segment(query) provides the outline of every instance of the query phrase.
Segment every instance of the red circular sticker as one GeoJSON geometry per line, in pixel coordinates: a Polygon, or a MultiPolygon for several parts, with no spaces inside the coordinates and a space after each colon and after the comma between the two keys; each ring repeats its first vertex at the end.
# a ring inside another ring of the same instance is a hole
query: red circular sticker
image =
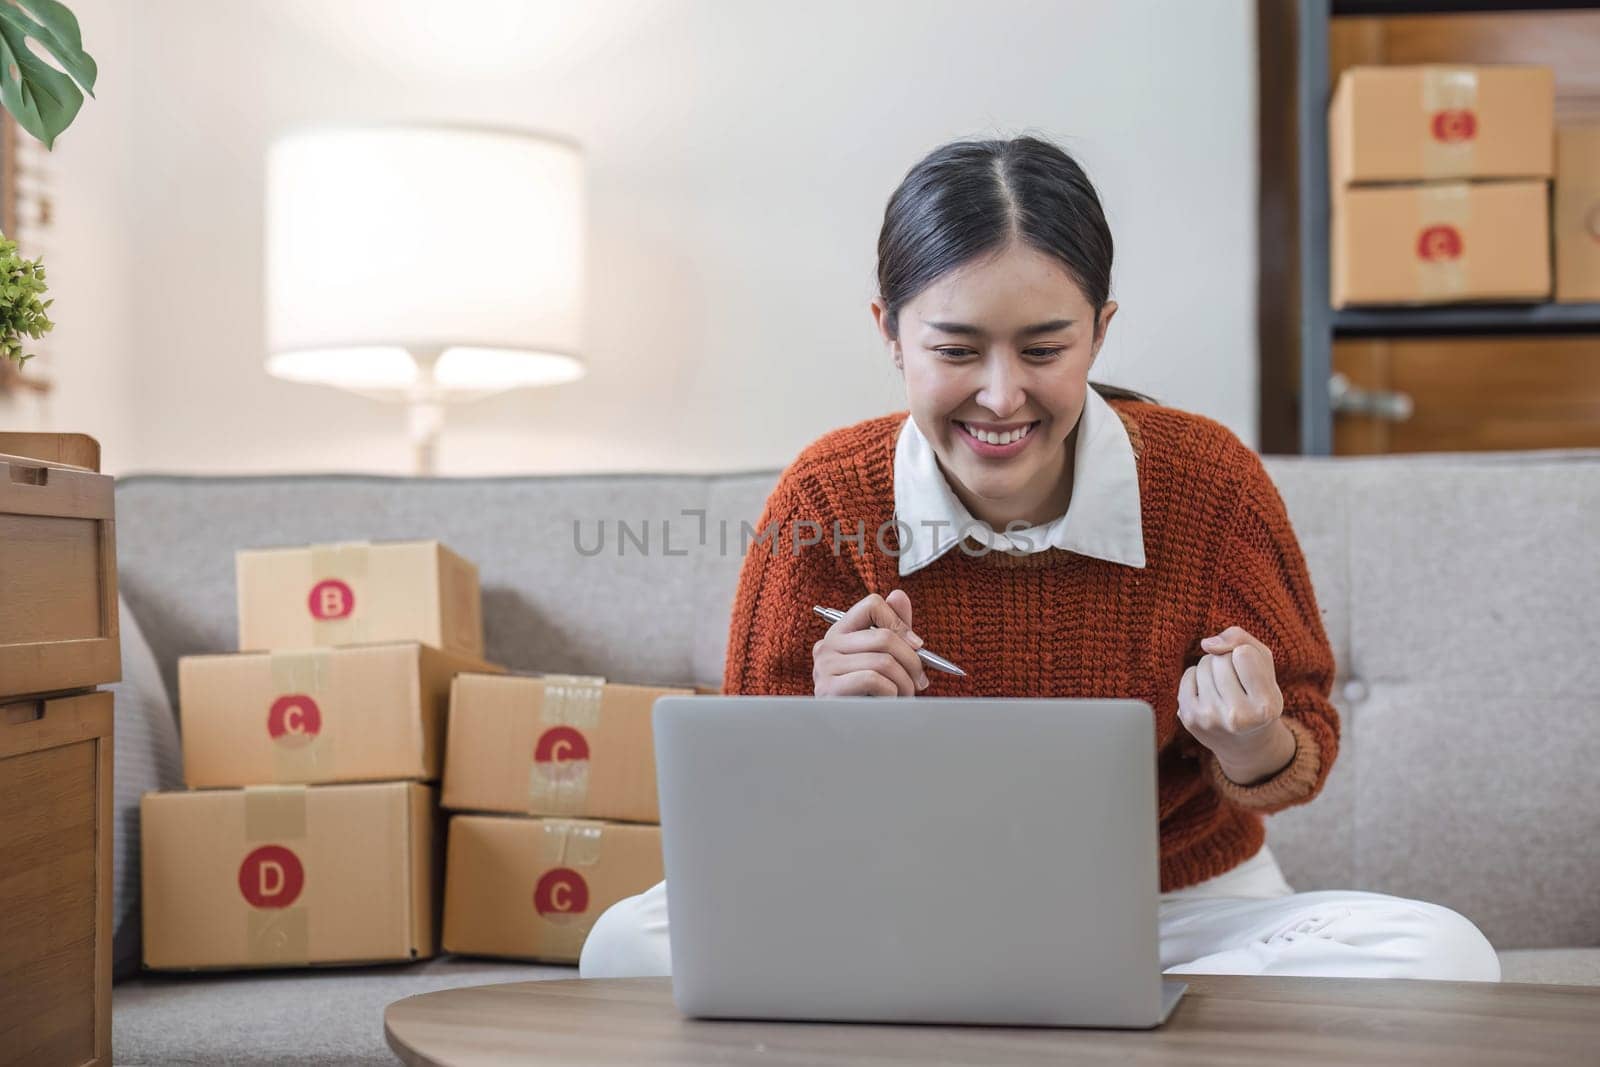
{"type": "Polygon", "coordinates": [[[535,761],[541,763],[555,762],[560,763],[590,759],[589,747],[583,734],[572,726],[560,725],[548,729],[541,735],[536,743],[534,754],[535,761]]]}
{"type": "Polygon", "coordinates": [[[238,884],[243,897],[253,906],[259,908],[283,908],[292,905],[303,890],[305,878],[303,866],[294,852],[280,845],[264,845],[253,850],[246,856],[239,869],[238,884]]]}
{"type": "Polygon", "coordinates": [[[577,914],[588,910],[589,892],[586,882],[578,872],[569,868],[555,868],[545,873],[537,883],[533,896],[536,910],[540,916],[577,914]]]}
{"type": "Polygon", "coordinates": [[[336,579],[328,579],[319,582],[312,587],[308,599],[309,610],[313,617],[320,620],[337,619],[345,618],[351,614],[355,605],[355,599],[351,587],[343,581],[336,579]]]}
{"type": "Polygon", "coordinates": [[[1432,114],[1431,129],[1434,138],[1443,143],[1457,143],[1475,138],[1477,124],[1475,113],[1468,109],[1445,109],[1432,114]]]}
{"type": "Polygon", "coordinates": [[[275,740],[295,747],[309,743],[320,731],[322,719],[319,707],[313,698],[304,694],[292,694],[278,697],[270,707],[267,726],[270,737],[275,740]]]}
{"type": "Polygon", "coordinates": [[[1417,247],[1417,256],[1428,262],[1458,259],[1464,251],[1464,242],[1460,231],[1453,226],[1441,224],[1428,227],[1422,231],[1418,238],[1417,247]]]}

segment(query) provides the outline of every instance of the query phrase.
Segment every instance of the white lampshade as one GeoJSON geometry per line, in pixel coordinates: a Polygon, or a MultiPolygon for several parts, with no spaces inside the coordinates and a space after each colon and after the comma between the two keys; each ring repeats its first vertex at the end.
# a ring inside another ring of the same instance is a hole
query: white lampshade
{"type": "Polygon", "coordinates": [[[416,399],[421,386],[437,399],[465,398],[515,387],[567,381],[582,376],[581,345],[584,204],[581,155],[573,144],[524,133],[479,128],[369,126],[319,129],[287,135],[273,144],[268,159],[266,222],[267,370],[282,378],[340,386],[376,396],[416,399]]]}

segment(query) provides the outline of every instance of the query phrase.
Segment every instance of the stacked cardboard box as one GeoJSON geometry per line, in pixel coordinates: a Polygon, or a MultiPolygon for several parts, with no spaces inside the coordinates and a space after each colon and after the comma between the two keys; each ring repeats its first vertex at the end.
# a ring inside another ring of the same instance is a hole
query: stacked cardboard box
{"type": "Polygon", "coordinates": [[[1332,197],[1331,290],[1332,305],[1434,303],[1477,300],[1542,300],[1551,294],[1549,196],[1554,150],[1554,81],[1550,68],[1529,66],[1352,67],[1341,75],[1328,117],[1332,197]]]}
{"type": "Polygon", "coordinates": [[[1600,302],[1600,123],[1562,125],[1557,137],[1554,221],[1556,256],[1556,298],[1558,302],[1600,302]]]}
{"type": "Polygon", "coordinates": [[[575,963],[593,921],[615,902],[648,889],[663,877],[651,712],[658,696],[692,694],[692,689],[610,684],[597,677],[562,675],[532,677],[461,674],[452,689],[442,803],[451,813],[445,897],[444,949],[457,953],[575,963]]]}
{"type": "Polygon", "coordinates": [[[287,966],[411,960],[436,953],[443,839],[434,781],[440,773],[450,686],[455,674],[496,670],[482,660],[481,604],[476,569],[439,543],[426,541],[242,551],[237,557],[239,653],[183,657],[178,667],[185,782],[191,791],[146,794],[141,802],[145,964],[154,969],[287,966]]]}

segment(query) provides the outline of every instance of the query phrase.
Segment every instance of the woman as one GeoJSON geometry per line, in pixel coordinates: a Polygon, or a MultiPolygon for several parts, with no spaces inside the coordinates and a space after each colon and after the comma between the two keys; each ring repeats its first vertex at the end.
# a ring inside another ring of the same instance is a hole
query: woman
{"type": "MultiPolygon", "coordinates": [[[[759,531],[777,530],[774,547],[747,553],[734,606],[723,689],[734,694],[1134,697],[1152,705],[1157,722],[1161,961],[1165,972],[1390,977],[1499,981],[1498,956],[1472,922],[1439,905],[1354,890],[1294,893],[1264,843],[1263,815],[1312,800],[1322,788],[1339,747],[1339,719],[1328,698],[1335,666],[1308,574],[1280,497],[1256,455],[1220,424],[1086,379],[1118,307],[1109,297],[1113,242],[1095,191],[1078,164],[1051,143],[1028,138],[946,144],[911,170],[889,202],[879,240],[877,327],[905,382],[909,410],[832,431],[803,451],[768,498],[759,531]],[[914,651],[924,643],[969,670],[966,677],[927,673],[914,651]],[[821,637],[812,604],[850,607],[821,637]]],[[[670,974],[665,883],[609,908],[590,933],[580,964],[583,976],[670,974]]]]}

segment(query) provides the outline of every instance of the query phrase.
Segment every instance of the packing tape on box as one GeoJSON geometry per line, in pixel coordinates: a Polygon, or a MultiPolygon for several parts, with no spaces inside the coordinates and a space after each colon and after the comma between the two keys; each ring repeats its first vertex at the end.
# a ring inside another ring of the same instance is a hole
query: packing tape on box
{"type": "MultiPolygon", "coordinates": [[[[551,871],[562,868],[575,869],[595,867],[601,859],[604,834],[603,825],[592,822],[555,819],[542,819],[539,840],[538,870],[542,879],[551,871]]],[[[541,955],[557,958],[577,960],[584,942],[602,908],[591,898],[582,912],[567,914],[552,911],[538,916],[543,924],[540,934],[541,955]]]]}
{"type": "Polygon", "coordinates": [[[591,729],[599,724],[605,679],[599,676],[548,674],[543,676],[544,688],[542,707],[542,722],[552,725],[571,725],[581,729],[591,729]]]}
{"type": "Polygon", "coordinates": [[[1424,68],[1422,78],[1422,104],[1428,126],[1422,133],[1422,172],[1425,177],[1438,178],[1466,176],[1472,173],[1475,152],[1478,90],[1478,75],[1471,69],[1432,66],[1424,68]]]}
{"type": "Polygon", "coordinates": [[[541,819],[540,860],[546,867],[587,867],[596,865],[601,859],[604,831],[603,824],[593,821],[553,819],[541,819]]]}
{"type": "Polygon", "coordinates": [[[304,838],[306,831],[306,809],[307,787],[303,785],[260,785],[244,787],[246,841],[250,843],[275,842],[304,838]]]}
{"type": "MultiPolygon", "coordinates": [[[[246,853],[253,852],[256,845],[280,845],[293,851],[289,843],[305,840],[307,826],[306,811],[307,788],[300,785],[270,785],[244,787],[246,853]]],[[[274,963],[288,965],[303,965],[309,962],[309,914],[307,905],[301,903],[283,907],[259,907],[249,904],[246,916],[246,954],[251,963],[274,963]]],[[[279,866],[277,878],[287,877],[279,866]]]]}
{"type": "Polygon", "coordinates": [[[313,586],[331,580],[336,580],[348,586],[353,603],[348,608],[349,614],[336,617],[312,617],[312,643],[325,646],[364,643],[367,639],[367,614],[364,608],[371,541],[348,541],[309,545],[313,586]]]}
{"type": "Polygon", "coordinates": [[[295,650],[269,653],[273,695],[268,727],[274,757],[274,780],[279,783],[307,783],[333,780],[336,776],[331,732],[327,728],[329,684],[331,676],[330,649],[295,650]]]}
{"type": "MultiPolygon", "coordinates": [[[[604,677],[555,674],[542,676],[543,690],[540,707],[540,740],[532,754],[528,782],[528,808],[534,812],[577,813],[588,800],[590,761],[586,753],[582,758],[562,758],[563,754],[541,752],[541,745],[550,731],[557,727],[568,727],[581,732],[593,730],[600,723],[604,677]]],[[[564,743],[558,739],[552,742],[558,746],[564,743]]]]}
{"type": "Polygon", "coordinates": [[[1418,285],[1421,293],[1430,298],[1446,298],[1464,292],[1468,284],[1467,267],[1471,250],[1463,245],[1470,218],[1469,187],[1463,182],[1443,185],[1418,187],[1417,192],[1419,210],[1415,254],[1418,285]]]}
{"type": "Polygon", "coordinates": [[[304,905],[294,905],[286,908],[250,908],[247,914],[247,951],[249,960],[254,963],[275,963],[293,966],[303,966],[309,964],[309,934],[308,911],[304,905]]]}

